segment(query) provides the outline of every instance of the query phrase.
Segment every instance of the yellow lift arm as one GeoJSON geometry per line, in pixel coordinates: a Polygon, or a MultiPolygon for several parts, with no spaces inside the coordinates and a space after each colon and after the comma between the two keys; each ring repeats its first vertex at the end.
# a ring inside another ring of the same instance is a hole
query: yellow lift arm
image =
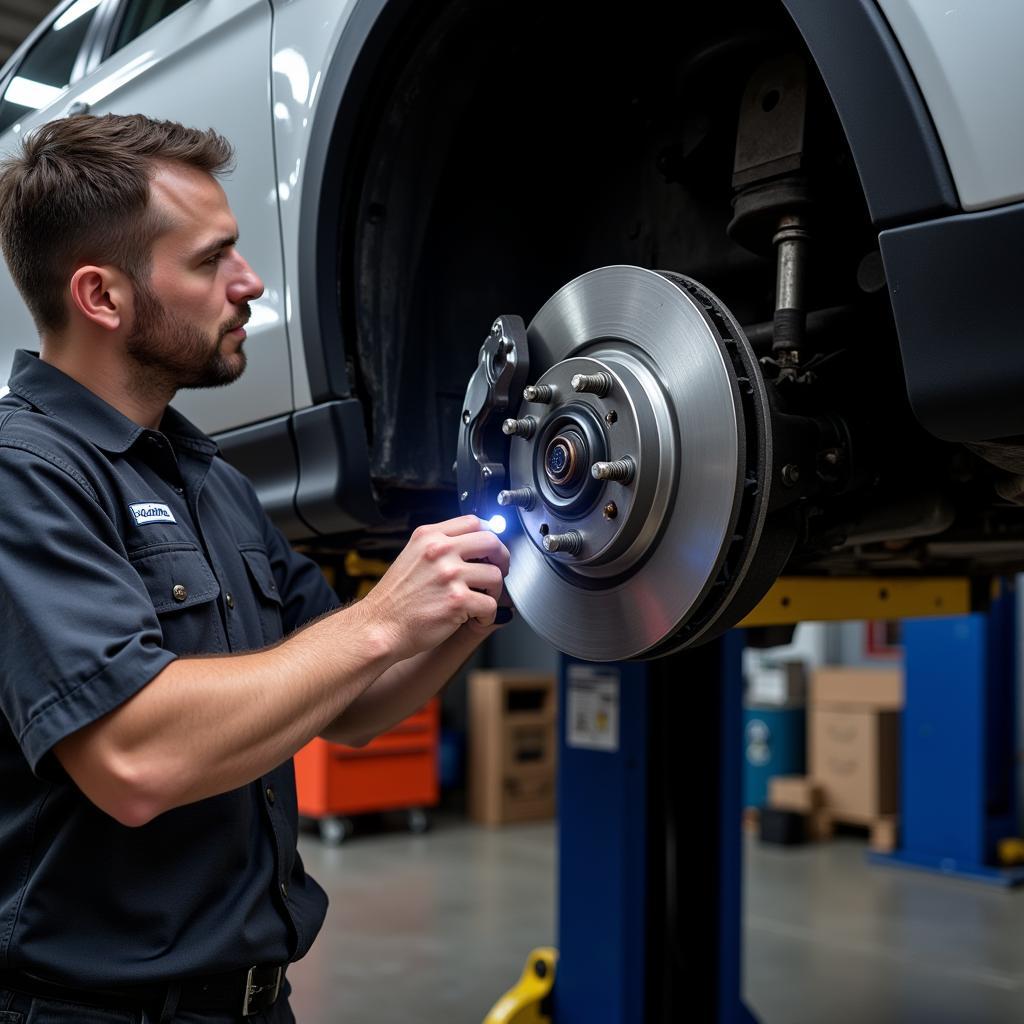
{"type": "Polygon", "coordinates": [[[971,613],[971,580],[959,577],[905,578],[853,577],[846,578],[814,577],[783,577],[776,582],[757,606],[739,623],[739,627],[786,625],[806,621],[830,621],[913,618],[971,613]]]}
{"type": "Polygon", "coordinates": [[[501,997],[485,1019],[483,1024],[550,1024],[551,1017],[544,1004],[553,986],[558,952],[552,947],[541,947],[532,951],[518,983],[501,997]]]}

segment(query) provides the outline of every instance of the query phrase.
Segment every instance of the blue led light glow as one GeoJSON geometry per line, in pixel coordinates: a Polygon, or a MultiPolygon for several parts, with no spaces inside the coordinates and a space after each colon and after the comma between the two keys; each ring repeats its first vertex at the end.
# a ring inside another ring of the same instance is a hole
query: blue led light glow
{"type": "Polygon", "coordinates": [[[486,527],[496,534],[500,534],[505,531],[507,524],[505,517],[499,514],[495,514],[485,523],[486,527]]]}

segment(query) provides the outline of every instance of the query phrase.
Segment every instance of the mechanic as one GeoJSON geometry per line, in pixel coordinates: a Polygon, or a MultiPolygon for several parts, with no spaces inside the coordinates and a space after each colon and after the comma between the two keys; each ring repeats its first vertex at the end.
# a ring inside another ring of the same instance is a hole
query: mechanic
{"type": "Polygon", "coordinates": [[[230,169],[232,148],[219,134],[137,116],[81,116],[44,124],[0,170],[0,238],[7,263],[39,329],[40,353],[18,352],[0,409],[0,778],[0,1021],[293,1021],[284,969],[308,951],[326,914],[327,896],[305,872],[296,850],[297,812],[292,755],[316,735],[358,746],[413,712],[438,690],[510,610],[501,602],[509,552],[473,515],[419,528],[370,596],[342,609],[315,564],[294,552],[262,510],[250,483],[218,456],[217,445],[168,405],[178,388],[226,385],[245,369],[244,325],[264,286],[237,248],[238,228],[216,176],[230,169]]]}

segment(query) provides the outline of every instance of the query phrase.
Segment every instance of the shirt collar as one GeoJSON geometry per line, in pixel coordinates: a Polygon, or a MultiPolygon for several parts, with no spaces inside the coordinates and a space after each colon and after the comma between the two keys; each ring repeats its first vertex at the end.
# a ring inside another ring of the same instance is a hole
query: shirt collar
{"type": "MultiPolygon", "coordinates": [[[[57,368],[39,359],[37,354],[19,349],[15,354],[8,386],[11,393],[21,396],[47,415],[69,424],[82,436],[105,451],[118,454],[127,451],[142,435],[153,433],[135,423],[93,392],[57,368]]],[[[175,409],[167,407],[159,428],[166,436],[198,453],[212,456],[218,453],[216,444],[175,409]]]]}

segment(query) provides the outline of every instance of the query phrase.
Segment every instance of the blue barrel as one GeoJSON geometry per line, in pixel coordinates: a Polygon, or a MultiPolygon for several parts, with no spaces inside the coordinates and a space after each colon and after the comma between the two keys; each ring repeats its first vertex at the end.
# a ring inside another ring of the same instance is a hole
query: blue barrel
{"type": "Polygon", "coordinates": [[[803,706],[795,707],[759,706],[744,706],[744,807],[761,807],[766,804],[769,779],[778,775],[803,775],[806,771],[806,710],[803,706]]]}

